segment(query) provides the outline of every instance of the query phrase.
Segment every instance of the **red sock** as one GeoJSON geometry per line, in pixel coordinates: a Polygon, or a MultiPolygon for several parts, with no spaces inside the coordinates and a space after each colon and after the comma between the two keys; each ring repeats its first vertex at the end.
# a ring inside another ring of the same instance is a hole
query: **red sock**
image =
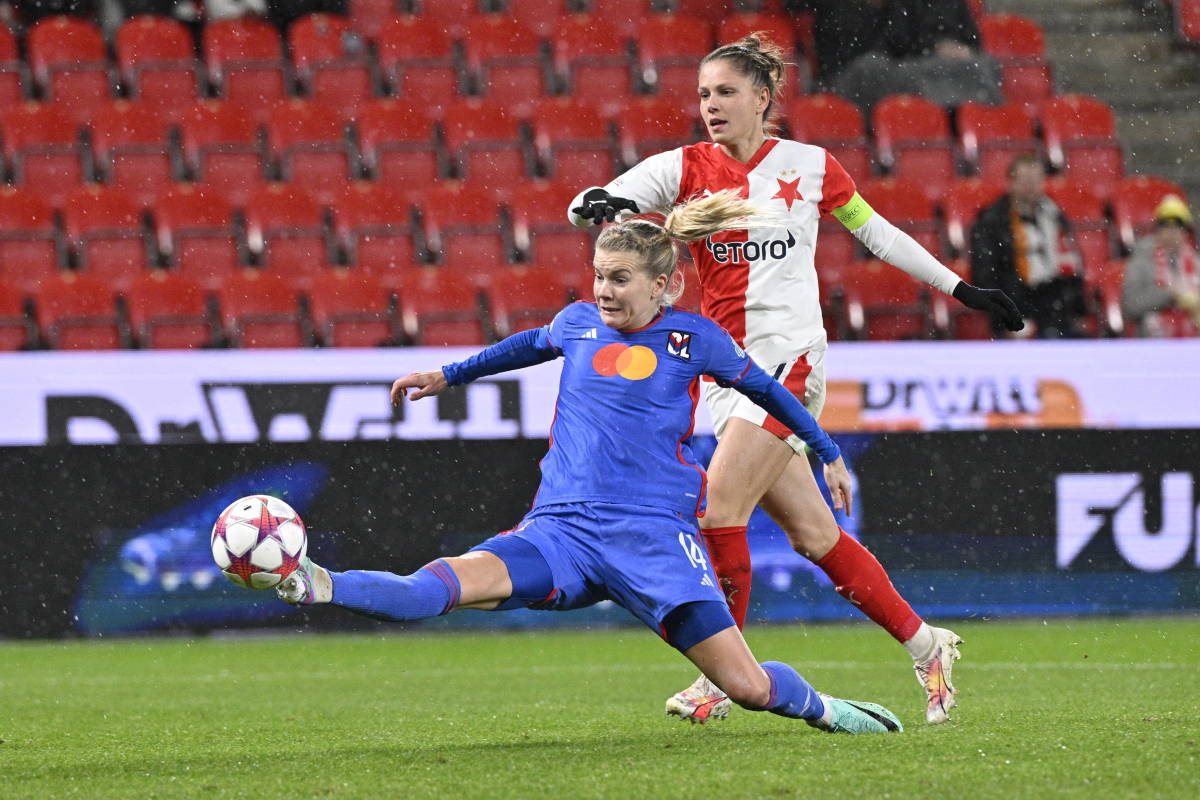
{"type": "Polygon", "coordinates": [[[745,526],[704,529],[702,534],[708,550],[714,571],[738,628],[744,628],[750,594],[752,571],[745,526]]]}
{"type": "Polygon", "coordinates": [[[839,528],[840,536],[833,548],[822,558],[815,562],[833,581],[837,592],[902,643],[912,638],[922,623],[921,619],[895,589],[882,565],[866,548],[839,528]]]}

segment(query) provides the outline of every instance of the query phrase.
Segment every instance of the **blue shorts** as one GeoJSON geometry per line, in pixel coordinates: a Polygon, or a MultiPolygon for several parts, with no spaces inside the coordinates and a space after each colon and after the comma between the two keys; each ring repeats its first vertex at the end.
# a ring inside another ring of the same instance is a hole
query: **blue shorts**
{"type": "MultiPolygon", "coordinates": [[[[667,637],[662,621],[675,609],[685,604],[714,600],[728,613],[694,522],[666,509],[599,503],[572,503],[535,508],[515,529],[490,538],[473,549],[495,553],[508,566],[514,589],[513,597],[500,608],[525,607],[552,610],[569,610],[585,607],[607,599],[618,603],[653,630],[667,637]],[[528,550],[530,544],[541,557],[541,561],[528,550]]],[[[723,620],[710,624],[718,630],[734,624],[730,616],[727,626],[723,620]]]]}

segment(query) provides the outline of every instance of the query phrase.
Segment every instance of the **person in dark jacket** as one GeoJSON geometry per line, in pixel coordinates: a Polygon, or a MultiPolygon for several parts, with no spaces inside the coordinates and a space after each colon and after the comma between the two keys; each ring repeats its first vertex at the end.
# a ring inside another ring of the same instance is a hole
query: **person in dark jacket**
{"type": "MultiPolygon", "coordinates": [[[[1070,223],[1059,207],[1045,194],[1045,171],[1039,159],[1031,154],[1015,157],[1009,168],[1009,191],[997,201],[980,212],[970,232],[972,282],[981,287],[1000,289],[1014,299],[1025,318],[1033,321],[1035,335],[1041,338],[1077,337],[1076,321],[1085,311],[1081,259],[1072,237],[1070,223]]],[[[992,327],[999,336],[1003,329],[992,327]]]]}

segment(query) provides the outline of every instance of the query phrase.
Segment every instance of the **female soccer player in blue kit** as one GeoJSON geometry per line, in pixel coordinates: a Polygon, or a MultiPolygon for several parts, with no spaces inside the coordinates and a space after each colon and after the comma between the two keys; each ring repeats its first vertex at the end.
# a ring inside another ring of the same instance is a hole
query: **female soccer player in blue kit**
{"type": "Polygon", "coordinates": [[[531,512],[512,530],[490,538],[462,556],[436,560],[408,576],[372,571],[331,572],[307,561],[277,588],[280,598],[291,603],[330,602],[364,614],[399,621],[427,618],[462,608],[497,610],[521,607],[568,611],[611,598],[681,651],[738,705],[803,720],[827,732],[867,733],[903,730],[897,718],[883,706],[820,695],[791,667],[780,662],[756,662],[732,617],[697,535],[696,517],[704,510],[706,476],[689,447],[701,374],[752,398],[809,444],[825,464],[827,479],[835,494],[849,491],[849,477],[836,445],[795,397],[751,360],[722,328],[705,318],[671,308],[682,286],[672,282],[677,256],[674,240],[695,241],[724,230],[753,228],[757,210],[732,192],[723,192],[676,207],[662,226],[635,219],[606,228],[598,238],[594,260],[596,302],[569,305],[546,327],[517,334],[464,361],[396,380],[392,390],[393,403],[413,389],[413,401],[488,375],[564,357],[550,448],[541,464],[542,480],[531,512]]]}

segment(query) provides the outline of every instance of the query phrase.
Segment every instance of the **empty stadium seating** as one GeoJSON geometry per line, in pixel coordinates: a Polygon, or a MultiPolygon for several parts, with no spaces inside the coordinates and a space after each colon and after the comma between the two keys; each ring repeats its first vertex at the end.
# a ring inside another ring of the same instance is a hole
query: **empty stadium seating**
{"type": "Polygon", "coordinates": [[[49,346],[55,349],[107,350],[129,346],[129,335],[117,313],[114,290],[102,281],[75,272],[61,271],[47,278],[35,287],[32,293],[40,335],[49,346]]]}
{"type": "Polygon", "coordinates": [[[311,335],[304,317],[299,312],[297,293],[292,283],[279,275],[257,270],[247,269],[228,277],[217,290],[220,312],[225,335],[232,346],[254,348],[286,348],[307,346],[311,340],[311,335]]]}
{"type": "Polygon", "coordinates": [[[141,348],[180,349],[210,346],[216,342],[214,326],[209,316],[207,299],[201,286],[187,278],[167,270],[160,269],[142,272],[124,292],[125,301],[133,336],[141,348]]]}
{"type": "Polygon", "coordinates": [[[953,179],[956,171],[948,116],[941,107],[926,99],[913,95],[892,95],[881,100],[875,107],[873,113],[873,124],[879,161],[893,176],[913,180],[930,199],[936,200],[953,179]]]}
{"type": "Polygon", "coordinates": [[[206,24],[202,35],[205,59],[209,76],[224,100],[244,105],[250,109],[264,112],[286,96],[288,78],[281,39],[276,29],[265,21],[252,17],[238,19],[220,20],[206,24]]]}
{"type": "Polygon", "coordinates": [[[325,346],[370,347],[397,343],[400,333],[398,312],[393,294],[376,278],[359,270],[347,269],[327,269],[314,276],[309,293],[309,306],[316,334],[325,346]]]}

